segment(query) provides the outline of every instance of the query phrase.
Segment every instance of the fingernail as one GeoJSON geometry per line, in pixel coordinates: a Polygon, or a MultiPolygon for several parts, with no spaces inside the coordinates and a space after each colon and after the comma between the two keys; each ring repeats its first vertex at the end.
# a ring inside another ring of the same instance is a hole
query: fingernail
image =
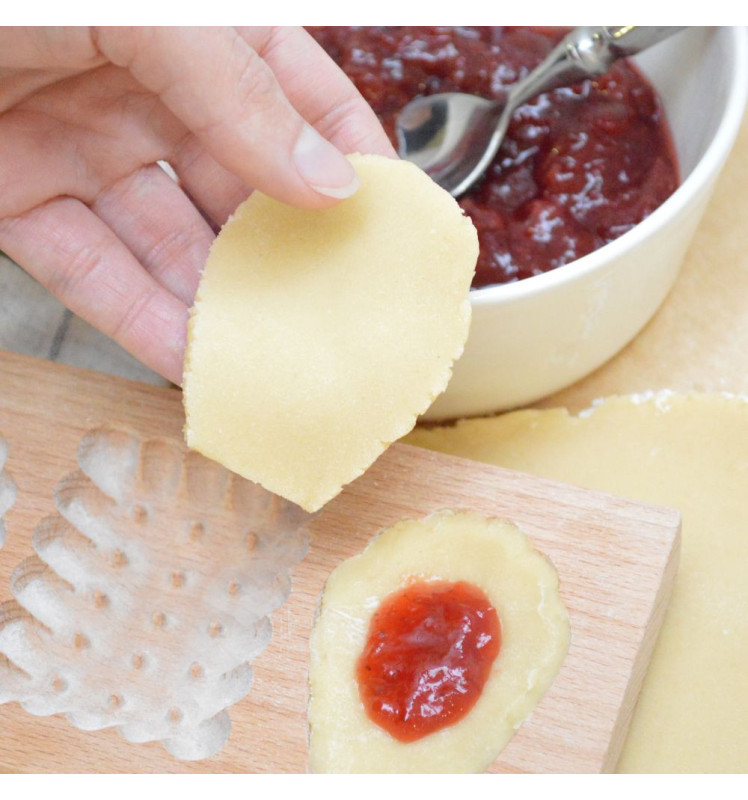
{"type": "Polygon", "coordinates": [[[330,143],[311,126],[305,125],[295,145],[293,156],[298,172],[306,183],[319,193],[334,198],[341,199],[351,196],[359,186],[358,176],[349,161],[330,143]]]}

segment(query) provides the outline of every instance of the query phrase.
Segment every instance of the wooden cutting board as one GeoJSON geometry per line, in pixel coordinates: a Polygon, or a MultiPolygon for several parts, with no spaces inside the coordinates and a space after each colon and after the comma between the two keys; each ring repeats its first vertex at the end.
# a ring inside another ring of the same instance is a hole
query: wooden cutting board
{"type": "MultiPolygon", "coordinates": [[[[561,670],[545,698],[492,766],[492,772],[600,772],[614,769],[673,584],[678,557],[680,518],[677,512],[398,444],[391,447],[369,470],[326,507],[310,526],[310,552],[292,573],[293,586],[289,600],[274,614],[272,643],[256,661],[251,692],[231,709],[232,731],[228,744],[215,757],[197,762],[176,761],[159,743],[129,744],[116,731],[80,732],[61,717],[32,717],[13,702],[0,706],[0,769],[30,772],[302,772],[306,770],[307,641],[315,606],[327,575],[340,561],[361,551],[377,531],[403,517],[423,516],[444,508],[469,509],[515,521],[556,567],[571,624],[571,647],[561,670]]],[[[181,440],[182,418],[181,393],[0,352],[0,432],[11,448],[6,467],[18,485],[18,499],[5,517],[8,538],[0,553],[0,602],[10,599],[8,582],[15,565],[33,553],[29,536],[39,521],[54,511],[52,495],[59,478],[75,469],[77,444],[87,431],[107,423],[125,424],[143,437],[166,436],[181,440]]]]}

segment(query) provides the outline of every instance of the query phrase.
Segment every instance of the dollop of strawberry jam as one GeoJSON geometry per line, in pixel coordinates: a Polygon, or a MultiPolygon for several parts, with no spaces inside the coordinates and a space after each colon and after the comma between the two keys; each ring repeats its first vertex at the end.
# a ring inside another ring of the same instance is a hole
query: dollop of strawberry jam
{"type": "Polygon", "coordinates": [[[501,646],[501,626],[497,612],[481,589],[467,582],[419,581],[408,585],[385,598],[371,621],[365,646],[357,662],[356,673],[361,698],[369,718],[401,742],[412,742],[455,723],[466,715],[479,699],[501,646]]]}

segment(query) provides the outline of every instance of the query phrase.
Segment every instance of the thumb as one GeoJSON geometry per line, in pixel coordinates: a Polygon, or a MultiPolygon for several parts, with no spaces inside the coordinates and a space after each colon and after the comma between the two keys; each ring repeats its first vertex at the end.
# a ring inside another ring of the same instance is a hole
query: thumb
{"type": "Polygon", "coordinates": [[[142,85],[156,94],[196,137],[215,160],[249,185],[287,203],[305,207],[324,207],[355,192],[358,182],[355,172],[344,155],[303,119],[288,100],[269,66],[233,28],[223,27],[198,28],[99,28],[94,31],[95,41],[102,54],[115,64],[127,68],[142,85]]]}

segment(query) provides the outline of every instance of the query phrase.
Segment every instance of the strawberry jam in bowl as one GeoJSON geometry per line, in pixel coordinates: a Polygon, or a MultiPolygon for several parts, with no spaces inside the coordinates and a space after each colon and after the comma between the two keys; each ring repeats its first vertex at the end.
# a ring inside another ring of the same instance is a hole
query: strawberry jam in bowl
{"type": "MultiPolygon", "coordinates": [[[[575,382],[606,362],[637,334],[664,300],[675,280],[690,242],[739,129],[748,93],[748,44],[744,28],[688,28],[630,60],[618,60],[605,75],[541,94],[520,107],[513,117],[504,142],[484,177],[458,200],[477,228],[481,247],[471,297],[473,314],[469,338],[446,392],[437,399],[425,418],[439,420],[488,413],[527,405],[575,382]]],[[[416,96],[459,90],[489,98],[504,98],[508,88],[540,62],[569,29],[501,28],[334,27],[308,30],[348,75],[378,115],[393,141],[395,115],[416,96]]]]}
{"type": "MultiPolygon", "coordinates": [[[[499,153],[480,183],[459,201],[478,229],[481,248],[473,287],[510,282],[546,272],[588,254],[634,227],[671,195],[678,185],[678,167],[669,132],[656,92],[630,62],[619,61],[603,76],[539,95],[518,110],[511,122],[499,153]]],[[[514,28],[377,28],[330,28],[313,31],[321,43],[353,81],[379,117],[395,145],[395,116],[414,97],[443,92],[463,92],[501,100],[509,88],[539,64],[565,34],[565,30],[514,28]]]]}

